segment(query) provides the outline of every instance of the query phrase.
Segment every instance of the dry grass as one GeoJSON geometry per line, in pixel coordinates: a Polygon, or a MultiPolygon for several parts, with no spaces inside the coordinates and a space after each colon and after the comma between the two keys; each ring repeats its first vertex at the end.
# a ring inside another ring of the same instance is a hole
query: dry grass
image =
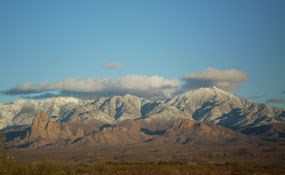
{"type": "MultiPolygon", "coordinates": [[[[1,150],[1,145],[0,148],[0,175],[285,175],[285,167],[284,162],[265,164],[237,163],[231,163],[224,161],[226,163],[218,163],[214,160],[209,164],[200,163],[196,164],[184,162],[177,162],[173,161],[165,162],[160,161],[152,162],[135,161],[125,162],[119,160],[116,162],[96,163],[83,163],[64,161],[49,161],[51,160],[35,161],[39,159],[30,159],[30,162],[24,161],[16,162],[12,159],[7,159],[7,152],[4,154],[1,150]]],[[[167,149],[167,148],[160,150],[155,149],[155,153],[151,148],[150,150],[138,148],[126,149],[135,152],[141,156],[139,157],[145,157],[149,153],[150,155],[157,154],[160,158],[173,150],[177,150],[177,146],[176,149],[167,149]],[[142,150],[140,152],[136,150],[142,150]]],[[[36,150],[38,151],[47,153],[53,155],[63,154],[76,156],[77,153],[83,154],[83,151],[79,151],[75,148],[74,152],[67,150],[67,152],[58,152],[52,153],[52,150],[36,150]]],[[[106,154],[115,153],[119,151],[118,155],[114,154],[113,156],[117,156],[121,155],[121,150],[117,148],[109,148],[105,150],[106,154]]],[[[99,150],[97,147],[97,151],[86,149],[87,152],[91,152],[93,157],[97,153],[104,153],[104,150],[99,150]]],[[[34,153],[27,150],[23,150],[28,153],[26,154],[35,155],[39,154],[38,152],[34,153]]],[[[125,154],[131,157],[132,153],[125,152],[125,154]]],[[[182,149],[179,151],[184,152],[190,148],[184,150],[182,149]]],[[[181,159],[179,153],[176,157],[181,159]]],[[[193,149],[197,150],[199,149],[195,148],[193,149]]],[[[138,155],[134,156],[138,158],[138,155]]],[[[68,158],[63,160],[69,160],[68,158]]]]}
{"type": "Polygon", "coordinates": [[[75,163],[71,163],[67,164],[61,163],[59,164],[54,162],[48,161],[42,161],[36,164],[27,163],[23,164],[18,164],[12,161],[7,160],[2,157],[0,163],[0,174],[11,175],[51,175],[49,174],[58,175],[125,175],[129,174],[136,175],[194,175],[241,175],[278,175],[285,174],[285,166],[280,167],[276,166],[267,167],[265,166],[257,166],[235,165],[196,165],[184,163],[176,162],[169,162],[147,163],[123,162],[110,162],[99,164],[75,163]]]}

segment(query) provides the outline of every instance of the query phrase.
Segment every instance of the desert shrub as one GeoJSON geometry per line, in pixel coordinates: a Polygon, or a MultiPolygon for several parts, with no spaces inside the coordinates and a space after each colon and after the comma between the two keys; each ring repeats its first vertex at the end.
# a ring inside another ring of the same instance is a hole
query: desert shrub
{"type": "Polygon", "coordinates": [[[176,162],[145,163],[129,162],[110,162],[103,164],[68,163],[58,163],[50,161],[45,160],[35,164],[29,163],[22,164],[18,164],[13,161],[5,159],[5,157],[1,157],[0,164],[0,175],[51,175],[97,175],[126,175],[130,174],[135,175],[237,175],[241,174],[246,175],[250,175],[254,174],[259,175],[265,174],[272,175],[278,175],[285,174],[285,165],[275,166],[233,165],[228,164],[224,165],[205,165],[197,164],[199,165],[176,162]]]}

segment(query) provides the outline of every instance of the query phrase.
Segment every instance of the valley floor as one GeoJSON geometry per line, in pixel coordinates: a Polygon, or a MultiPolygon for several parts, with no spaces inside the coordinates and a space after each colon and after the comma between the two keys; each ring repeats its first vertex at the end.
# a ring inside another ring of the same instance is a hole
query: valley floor
{"type": "Polygon", "coordinates": [[[285,150],[284,143],[282,142],[278,144],[264,144],[260,143],[255,145],[251,144],[212,144],[214,143],[208,145],[204,143],[185,145],[154,145],[150,144],[115,146],[102,146],[68,147],[50,147],[35,149],[30,148],[11,150],[11,156],[17,162],[36,162],[40,160],[52,160],[58,162],[68,162],[72,163],[76,162],[85,163],[123,162],[180,162],[190,164],[247,164],[270,165],[281,165],[285,163],[285,150]]]}
{"type": "Polygon", "coordinates": [[[11,174],[23,175],[30,174],[86,174],[99,174],[103,175],[112,174],[119,174],[149,175],[153,174],[158,175],[162,174],[165,175],[169,174],[182,175],[202,175],[206,174],[213,175],[272,175],[278,175],[285,174],[285,148],[283,142],[271,144],[263,144],[262,142],[254,144],[252,143],[234,144],[213,144],[199,143],[187,145],[183,145],[179,144],[175,145],[154,145],[150,144],[115,146],[111,146],[59,147],[54,147],[50,146],[37,149],[33,148],[17,149],[10,149],[0,161],[0,174],[10,175],[11,174]]]}
{"type": "Polygon", "coordinates": [[[28,163],[20,164],[10,161],[4,160],[0,160],[0,174],[11,175],[52,175],[50,174],[57,175],[102,175],[130,175],[128,174],[137,175],[285,175],[285,165],[280,165],[268,166],[236,164],[216,165],[194,164],[171,162],[159,162],[155,163],[141,162],[139,163],[135,162],[129,163],[131,162],[110,162],[97,164],[79,163],[56,163],[49,161],[42,161],[36,164],[28,163]]]}

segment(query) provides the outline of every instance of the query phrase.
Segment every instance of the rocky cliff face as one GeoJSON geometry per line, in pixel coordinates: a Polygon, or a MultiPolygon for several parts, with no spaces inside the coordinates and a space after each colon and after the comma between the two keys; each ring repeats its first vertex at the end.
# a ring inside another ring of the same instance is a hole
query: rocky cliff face
{"type": "Polygon", "coordinates": [[[69,127],[70,126],[63,126],[59,123],[55,121],[50,120],[46,113],[42,112],[40,113],[34,117],[31,127],[29,129],[29,133],[27,136],[28,141],[33,142],[33,141],[42,140],[57,141],[63,139],[77,138],[80,137],[84,136],[84,132],[80,129],[78,129],[76,133],[74,134],[73,135],[69,127]]]}
{"type": "Polygon", "coordinates": [[[197,122],[191,119],[161,120],[157,118],[150,120],[141,119],[135,120],[128,119],[128,120],[119,121],[113,124],[102,124],[99,130],[95,129],[91,132],[84,131],[85,128],[77,127],[76,132],[72,132],[74,126],[73,123],[63,125],[62,123],[50,120],[46,113],[42,112],[35,116],[27,137],[23,138],[24,142],[14,142],[15,145],[27,145],[31,147],[43,147],[48,145],[61,146],[111,145],[152,144],[188,144],[194,142],[208,142],[217,141],[219,142],[229,140],[233,138],[245,138],[240,135],[230,130],[216,125],[197,122]]]}

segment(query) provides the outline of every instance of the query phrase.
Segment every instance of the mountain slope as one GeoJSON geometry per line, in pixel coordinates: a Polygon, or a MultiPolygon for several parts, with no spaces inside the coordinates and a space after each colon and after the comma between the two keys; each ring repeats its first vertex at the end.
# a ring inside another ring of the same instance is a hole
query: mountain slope
{"type": "Polygon", "coordinates": [[[269,106],[262,104],[256,104],[242,98],[233,95],[220,89],[215,87],[211,88],[202,88],[188,92],[184,94],[178,96],[165,101],[165,103],[175,107],[182,111],[187,113],[192,116],[193,119],[197,121],[203,121],[217,124],[229,128],[236,130],[243,129],[249,127],[254,127],[267,124],[283,122],[285,121],[285,110],[281,108],[277,108],[269,106]]]}
{"type": "Polygon", "coordinates": [[[102,124],[99,130],[94,128],[93,132],[85,132],[83,128],[77,128],[76,132],[72,132],[73,126],[68,123],[64,124],[58,121],[51,121],[44,111],[39,114],[35,116],[33,120],[32,125],[21,133],[19,138],[11,139],[9,144],[18,147],[32,147],[37,148],[49,146],[81,146],[104,145],[121,145],[144,144],[190,144],[194,142],[218,143],[227,142],[234,138],[240,140],[246,139],[245,137],[230,130],[213,124],[208,124],[201,122],[196,122],[190,119],[160,120],[156,119],[152,120],[138,119],[140,120],[133,120],[129,119],[121,121],[111,125],[102,124]]]}
{"type": "Polygon", "coordinates": [[[74,108],[75,107],[83,104],[83,101],[72,97],[52,97],[54,98],[50,98],[42,100],[25,100],[21,99],[11,103],[5,104],[0,104],[0,129],[6,127],[6,126],[21,125],[30,125],[33,119],[33,117],[41,111],[45,111],[50,117],[52,117],[56,118],[62,115],[67,111],[74,108]]]}
{"type": "MultiPolygon", "coordinates": [[[[9,104],[0,105],[0,120],[3,127],[10,125],[28,125],[32,124],[33,116],[44,110],[48,115],[50,120],[55,121],[62,125],[70,126],[70,132],[74,135],[79,131],[89,136],[87,140],[97,140],[101,133],[101,138],[105,137],[102,131],[110,126],[117,127],[122,122],[127,121],[137,123],[131,126],[139,125],[147,123],[148,127],[140,126],[145,132],[141,133],[139,129],[137,136],[143,138],[142,134],[150,135],[167,131],[171,128],[171,124],[181,120],[206,123],[217,125],[236,131],[251,135],[257,135],[262,132],[255,132],[255,130],[268,126],[278,124],[283,125],[285,122],[285,110],[281,108],[277,108],[261,104],[257,104],[231,94],[215,87],[210,88],[200,88],[163,101],[152,101],[128,94],[123,96],[104,97],[92,100],[81,100],[74,98],[64,97],[60,97],[37,101],[33,100],[22,100],[9,104]],[[94,136],[97,131],[98,135],[94,136]]],[[[261,135],[271,136],[272,131],[276,136],[280,131],[280,139],[283,131],[278,129],[264,130],[261,135]]],[[[118,129],[117,132],[126,132],[118,129]]],[[[111,134],[114,132],[106,130],[111,134]]]]}

